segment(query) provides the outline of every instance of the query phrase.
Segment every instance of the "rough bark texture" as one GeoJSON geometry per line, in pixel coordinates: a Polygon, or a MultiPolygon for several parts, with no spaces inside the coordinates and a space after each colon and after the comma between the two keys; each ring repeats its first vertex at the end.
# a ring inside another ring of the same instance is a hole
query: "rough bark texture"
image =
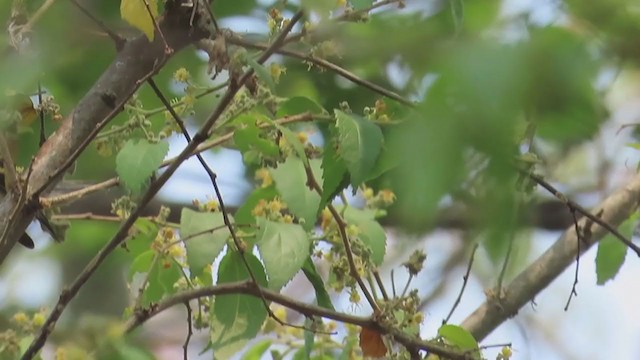
{"type": "Polygon", "coordinates": [[[165,8],[165,14],[159,21],[160,28],[169,47],[174,51],[167,55],[163,37],[156,33],[155,40],[151,44],[144,35],[126,42],[123,48],[119,50],[114,60],[65,120],[60,127],[46,142],[41,148],[33,162],[24,204],[18,211],[14,211],[19,202],[19,197],[16,193],[6,196],[0,203],[0,229],[10,226],[4,239],[0,239],[0,264],[1,264],[33,218],[37,208],[39,191],[43,186],[51,187],[61,180],[60,170],[77,151],[80,151],[95,134],[95,130],[103,126],[121,111],[125,102],[145,81],[151,75],[157,73],[171,56],[192,43],[209,35],[208,29],[194,27],[190,25],[191,7],[181,6],[181,1],[170,1],[165,8]]]}

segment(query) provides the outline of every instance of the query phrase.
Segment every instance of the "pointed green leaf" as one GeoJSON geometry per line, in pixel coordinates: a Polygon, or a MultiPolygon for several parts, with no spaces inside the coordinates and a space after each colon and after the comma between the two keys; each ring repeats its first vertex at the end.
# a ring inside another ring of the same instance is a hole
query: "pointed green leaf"
{"type": "Polygon", "coordinates": [[[256,217],[252,213],[253,210],[260,201],[261,200],[269,201],[275,198],[278,194],[276,187],[272,185],[264,188],[258,188],[253,191],[246,199],[243,204],[239,207],[235,214],[235,219],[238,224],[256,224],[256,217]]]}
{"type": "Polygon", "coordinates": [[[338,156],[336,149],[337,145],[333,138],[328,138],[325,144],[322,161],[323,177],[322,196],[318,211],[321,211],[337,195],[348,186],[350,180],[344,160],[338,156]]]}
{"type": "Polygon", "coordinates": [[[265,352],[267,351],[272,344],[273,340],[269,339],[265,339],[255,344],[242,356],[242,360],[260,360],[265,352]]]}
{"type": "Polygon", "coordinates": [[[259,230],[256,243],[265,267],[271,289],[278,290],[293,278],[292,277],[301,269],[310,252],[310,239],[305,230],[299,224],[288,224],[269,221],[263,218],[259,218],[258,221],[259,230]]]}
{"type": "Polygon", "coordinates": [[[211,264],[223,249],[229,236],[229,232],[224,223],[222,213],[198,212],[184,207],[181,214],[181,238],[186,239],[185,243],[187,255],[187,263],[191,271],[191,276],[193,277],[201,275],[207,266],[211,264]],[[196,234],[200,235],[194,236],[196,234]]]}
{"type": "Polygon", "coordinates": [[[129,255],[135,258],[136,257],[146,251],[151,249],[151,245],[157,234],[158,230],[158,225],[154,223],[150,220],[145,218],[138,218],[134,224],[133,229],[134,229],[132,237],[126,241],[126,245],[129,255]]]}
{"type": "Polygon", "coordinates": [[[369,210],[362,210],[351,207],[347,207],[344,213],[344,217],[348,224],[354,224],[360,229],[359,237],[365,245],[366,245],[372,250],[371,259],[375,265],[380,266],[383,262],[386,251],[386,233],[382,227],[374,218],[374,212],[369,210]]]}
{"type": "MultiPolygon", "coordinates": [[[[624,262],[628,248],[625,244],[621,242],[618,238],[611,234],[607,234],[598,244],[598,248],[595,261],[596,265],[597,285],[604,285],[607,281],[612,279],[616,276],[624,262]]],[[[629,239],[633,233],[634,227],[637,222],[637,216],[633,216],[620,225],[618,231],[629,239]]]]}
{"type": "Polygon", "coordinates": [[[303,163],[303,164],[308,165],[309,161],[305,151],[304,145],[300,141],[296,135],[289,129],[283,126],[276,124],[276,126],[286,140],[292,147],[296,154],[303,163]]]}
{"type": "MultiPolygon", "coordinates": [[[[279,164],[276,169],[271,169],[271,175],[275,183],[275,185],[281,197],[288,206],[289,210],[300,219],[304,219],[304,225],[305,230],[309,230],[313,228],[315,224],[317,212],[320,201],[320,196],[314,191],[307,186],[307,176],[302,161],[294,157],[290,157],[283,163],[279,164]]],[[[319,167],[318,161],[314,159],[315,167],[319,167]]],[[[314,177],[318,178],[316,173],[314,177]]]]}
{"type": "Polygon", "coordinates": [[[266,67],[260,64],[253,58],[248,58],[247,61],[248,65],[252,68],[259,79],[273,92],[277,89],[273,78],[271,75],[270,71],[266,69],[266,67]]]}
{"type": "Polygon", "coordinates": [[[145,273],[149,272],[154,258],[156,255],[153,250],[149,250],[142,253],[135,258],[132,263],[129,270],[129,280],[131,280],[136,273],[145,273]]]}
{"type": "Polygon", "coordinates": [[[335,110],[336,124],[339,136],[337,153],[345,162],[347,168],[351,175],[351,184],[356,188],[369,176],[375,165],[381,150],[383,143],[383,137],[382,132],[378,126],[372,122],[357,115],[345,113],[339,110],[335,110]]]}
{"type": "Polygon", "coordinates": [[[136,140],[130,139],[125,144],[116,157],[116,170],[122,182],[134,193],[138,193],[141,189],[143,185],[148,179],[158,168],[169,151],[169,146],[167,142],[150,143],[146,140],[136,140]]]}
{"type": "Polygon", "coordinates": [[[173,259],[165,257],[163,258],[159,258],[148,274],[148,282],[143,294],[143,300],[142,304],[145,306],[157,302],[165,296],[175,293],[176,291],[173,285],[182,275],[181,270],[173,259]]]}
{"type": "MultiPolygon", "coordinates": [[[[250,340],[255,338],[267,316],[267,312],[261,299],[257,297],[245,295],[230,294],[216,297],[211,313],[211,344],[216,358],[227,359],[236,354],[250,340]]],[[[221,284],[251,279],[239,252],[230,251],[223,257],[219,267],[217,284],[221,284]]],[[[255,256],[249,253],[243,255],[260,286],[267,286],[267,279],[261,263],[255,256]]]]}
{"type": "Polygon", "coordinates": [[[316,301],[318,305],[331,310],[336,310],[332,304],[331,299],[325,287],[325,284],[322,278],[318,272],[313,262],[309,256],[307,258],[302,269],[305,275],[310,282],[314,288],[316,295],[316,301]]]}
{"type": "Polygon", "coordinates": [[[276,112],[276,117],[279,118],[301,114],[307,112],[314,114],[324,113],[325,111],[319,104],[312,100],[307,97],[299,96],[295,96],[290,98],[279,104],[277,114],[276,112]]]}
{"type": "Polygon", "coordinates": [[[256,116],[250,115],[242,115],[233,122],[239,123],[234,133],[234,142],[243,155],[251,151],[255,151],[269,157],[275,157],[279,155],[280,151],[276,143],[272,140],[265,139],[261,136],[262,131],[256,124],[256,116]]]}
{"type": "Polygon", "coordinates": [[[458,347],[463,350],[472,350],[478,348],[478,344],[476,340],[470,332],[463,328],[459,326],[455,325],[445,324],[440,327],[438,331],[438,335],[446,340],[450,344],[458,347]]]}

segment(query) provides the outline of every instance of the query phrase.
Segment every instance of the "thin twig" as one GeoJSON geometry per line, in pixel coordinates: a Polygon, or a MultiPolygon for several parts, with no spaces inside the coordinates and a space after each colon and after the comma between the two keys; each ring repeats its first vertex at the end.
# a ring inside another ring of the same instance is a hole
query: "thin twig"
{"type": "Polygon", "coordinates": [[[380,290],[384,300],[386,301],[390,300],[387,293],[383,282],[377,269],[373,269],[375,270],[372,270],[373,275],[380,290]]]}
{"type": "MultiPolygon", "coordinates": [[[[259,288],[259,283],[245,256],[245,247],[238,237],[235,230],[232,225],[220,190],[217,181],[217,176],[208,165],[200,153],[196,153],[196,157],[207,174],[213,187],[223,218],[224,223],[228,228],[232,239],[238,251],[247,271],[249,276],[252,280],[257,288],[259,288]]],[[[171,105],[152,78],[147,81],[157,96],[169,112],[181,131],[185,139],[190,143],[192,140],[184,124],[184,122],[171,105]]],[[[265,298],[261,298],[264,306],[270,317],[282,325],[293,326],[278,318],[276,314],[271,310],[265,298]]],[[[286,31],[284,36],[281,34],[282,37],[286,36],[286,31]]]]}
{"type": "Polygon", "coordinates": [[[190,340],[193,334],[192,317],[192,310],[189,301],[185,301],[184,304],[186,308],[187,314],[187,336],[183,345],[183,359],[186,360],[188,359],[188,348],[190,340]]]}
{"type": "Polygon", "coordinates": [[[394,299],[397,298],[396,288],[395,283],[394,269],[392,269],[390,273],[392,289],[393,297],[394,299]]]}
{"type": "Polygon", "coordinates": [[[249,279],[245,281],[220,284],[180,292],[160,301],[150,308],[134,312],[133,316],[125,323],[125,332],[130,333],[151,318],[176,305],[183,304],[187,301],[200,298],[233,294],[243,294],[257,297],[262,295],[268,300],[299,312],[307,317],[320,317],[371,329],[383,334],[389,334],[405,346],[421,349],[448,359],[473,359],[469,355],[449,348],[435,342],[422,340],[408,335],[392,328],[383,327],[371,317],[361,317],[338,312],[329,309],[295,300],[280,293],[265,288],[257,289],[249,279]]]}
{"type": "MultiPolygon", "coordinates": [[[[151,17],[154,27],[154,28],[159,34],[165,46],[165,55],[169,55],[173,53],[173,49],[169,46],[164,35],[164,34],[160,28],[158,23],[150,7],[148,0],[143,0],[143,2],[147,11],[149,16],[151,17]]],[[[158,6],[157,3],[156,6],[158,6]]]]}
{"type": "Polygon", "coordinates": [[[521,172],[525,172],[533,181],[544,188],[561,201],[572,211],[576,211],[589,219],[595,223],[603,227],[636,253],[639,258],[640,256],[640,248],[634,244],[617,230],[617,229],[605,221],[585,209],[580,205],[568,198],[540,176],[525,170],[521,170],[521,172]]]}
{"type": "MultiPolygon", "coordinates": [[[[364,282],[358,272],[349,237],[347,233],[347,224],[341,215],[331,203],[327,203],[327,207],[337,225],[338,230],[344,247],[345,253],[352,277],[355,279],[368,302],[376,315],[380,313],[380,308],[364,282]]],[[[305,167],[305,171],[307,179],[307,185],[311,188],[315,190],[318,194],[322,195],[322,189],[315,177],[312,170],[307,164],[305,167]]]]}
{"type": "Polygon", "coordinates": [[[127,40],[120,36],[113,31],[102,21],[96,17],[83,6],[76,0],[70,0],[74,5],[88,17],[103,31],[113,40],[118,51],[123,47],[127,40]]]}
{"type": "Polygon", "coordinates": [[[564,310],[567,311],[573,296],[577,296],[577,286],[579,279],[579,268],[580,262],[581,244],[583,240],[578,223],[578,221],[575,210],[571,210],[572,215],[574,223],[574,227],[576,234],[577,242],[576,259],[576,263],[574,276],[574,280],[570,294],[565,305],[564,310]]]}
{"type": "Polygon", "coordinates": [[[511,256],[512,253],[516,235],[516,231],[515,224],[519,212],[521,207],[517,199],[512,200],[515,202],[513,212],[505,216],[509,216],[508,223],[512,226],[514,226],[509,232],[508,242],[504,260],[498,278],[496,287],[498,296],[498,298],[502,298],[502,290],[504,278],[505,278],[511,256]]]}
{"type": "MultiPolygon", "coordinates": [[[[40,203],[46,208],[67,204],[95,192],[119,185],[120,181],[118,177],[114,177],[105,181],[63,194],[54,196],[40,197],[40,203]]],[[[235,130],[211,140],[204,142],[195,149],[190,156],[192,156],[223,144],[234,138],[235,130]]],[[[280,118],[273,121],[275,124],[282,125],[299,122],[310,121],[316,119],[325,119],[324,115],[316,115],[306,112],[301,114],[280,118]]],[[[163,161],[158,168],[164,168],[169,166],[177,160],[177,156],[163,161]]],[[[268,121],[259,125],[260,128],[267,128],[274,125],[268,121]]]]}
{"type": "Polygon", "coordinates": [[[65,204],[75,201],[85,196],[95,192],[107,189],[111,187],[119,185],[120,182],[118,176],[99,183],[87,186],[81,189],[55,196],[45,197],[40,198],[40,203],[43,207],[48,208],[65,204]]]}
{"type": "Polygon", "coordinates": [[[55,0],[46,0],[31,17],[21,30],[21,32],[27,32],[31,30],[34,25],[44,14],[53,4],[55,0]]]}
{"type": "MultiPolygon", "coordinates": [[[[253,74],[253,70],[248,70],[235,84],[230,85],[213,112],[193,138],[187,145],[176,159],[156,180],[152,182],[136,208],[128,218],[124,221],[119,229],[109,242],[103,246],[68,288],[63,289],[56,305],[43,325],[21,358],[23,360],[31,360],[43,346],[66,307],[106,258],[111,253],[126,240],[129,231],[146,206],[185,160],[189,158],[194,150],[207,139],[207,135],[238,92],[253,74]]],[[[289,31],[302,16],[302,12],[297,12],[286,28],[274,42],[271,48],[265,50],[259,60],[263,62],[278,48],[289,31]]],[[[73,159],[68,159],[64,165],[69,166],[82,149],[84,149],[102,126],[98,126],[92,132],[90,137],[82,143],[78,149],[72,155],[73,159]]],[[[51,178],[55,179],[64,169],[59,169],[51,178]]],[[[142,80],[146,81],[154,72],[144,75],[142,80]]],[[[112,112],[115,116],[117,108],[112,112]]],[[[105,122],[104,119],[99,125],[105,122]]],[[[166,57],[161,61],[166,61],[166,57]]],[[[111,119],[111,114],[107,117],[111,119]]]]}
{"type": "Polygon", "coordinates": [[[46,140],[45,129],[45,123],[44,112],[42,92],[42,85],[40,80],[38,80],[38,111],[39,115],[40,125],[39,147],[43,147],[42,146],[46,140]]]}
{"type": "Polygon", "coordinates": [[[467,284],[475,257],[476,252],[478,248],[478,243],[475,243],[472,248],[467,267],[465,275],[463,277],[463,283],[459,293],[452,307],[447,316],[442,323],[444,324],[448,323],[450,319],[460,302],[467,284]]]}
{"type": "MultiPolygon", "coordinates": [[[[349,71],[331,62],[324,59],[318,58],[302,53],[285,49],[279,49],[276,53],[295,58],[312,63],[318,66],[331,71],[346,79],[347,79],[358,85],[365,87],[381,95],[389,98],[408,106],[414,106],[414,103],[391,91],[369,81],[361,78],[349,71]]],[[[263,50],[268,45],[253,43],[234,36],[230,36],[225,38],[228,42],[228,43],[244,47],[263,50]]]]}

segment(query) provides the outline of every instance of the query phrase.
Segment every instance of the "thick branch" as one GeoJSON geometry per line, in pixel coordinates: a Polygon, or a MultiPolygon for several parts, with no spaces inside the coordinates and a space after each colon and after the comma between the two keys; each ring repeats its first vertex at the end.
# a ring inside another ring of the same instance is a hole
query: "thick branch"
{"type": "MultiPolygon", "coordinates": [[[[490,298],[470,315],[461,325],[467,329],[480,341],[508,318],[514,316],[521,307],[531,300],[574,262],[579,240],[573,225],[570,225],[557,242],[552,246],[533,263],[519,274],[508,286],[503,289],[500,299],[490,298]]],[[[601,219],[616,228],[637,209],[640,197],[640,175],[636,175],[626,186],[618,190],[601,203],[592,213],[601,214],[601,219]]],[[[578,224],[581,231],[579,250],[583,253],[608,233],[607,229],[584,217],[578,224]]]]}
{"type": "MultiPolygon", "coordinates": [[[[11,224],[7,224],[9,216],[16,205],[18,197],[14,195],[6,196],[0,203],[0,229],[9,226],[8,236],[0,241],[0,265],[33,218],[37,208],[37,198],[41,191],[52,187],[60,180],[64,172],[64,168],[70,166],[77,157],[104,125],[121,111],[124,104],[147,78],[159,71],[170,55],[165,54],[165,44],[159,37],[151,44],[144,35],[127,42],[110,65],[65,120],[57,131],[43,144],[34,161],[26,196],[28,206],[23,206],[11,224]]],[[[175,11],[166,13],[159,23],[169,45],[177,51],[207,35],[206,31],[190,28],[189,23],[190,10],[177,7],[175,11]]]]}

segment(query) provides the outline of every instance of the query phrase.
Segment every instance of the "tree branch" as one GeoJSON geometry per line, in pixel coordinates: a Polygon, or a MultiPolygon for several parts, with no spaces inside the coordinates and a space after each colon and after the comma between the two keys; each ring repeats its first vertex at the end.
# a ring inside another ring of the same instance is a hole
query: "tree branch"
{"type": "MultiPolygon", "coordinates": [[[[50,188],[60,181],[65,170],[91,141],[102,127],[120,112],[124,104],[147,78],[159,70],[167,59],[164,42],[158,39],[150,43],[144,35],[127,42],[114,60],[61,125],[59,129],[43,144],[35,158],[26,196],[27,205],[18,211],[14,221],[8,222],[9,216],[17,204],[17,195],[7,195],[0,203],[0,229],[9,226],[6,238],[0,239],[0,265],[33,218],[38,208],[38,195],[50,188]]],[[[174,49],[178,50],[208,35],[207,29],[193,29],[188,26],[190,11],[177,7],[171,12],[167,12],[160,21],[160,26],[166,35],[166,40],[174,49]]]]}
{"type": "MultiPolygon", "coordinates": [[[[503,295],[499,298],[489,298],[463,322],[462,326],[470,331],[479,342],[507,319],[514,316],[520,308],[530,301],[575,261],[575,257],[578,250],[583,253],[610,232],[599,223],[585,217],[580,220],[578,224],[585,234],[590,230],[591,236],[578,238],[573,224],[566,229],[562,236],[543,254],[535,261],[520,273],[510,284],[503,289],[503,295]]],[[[640,175],[636,175],[627,185],[615,192],[602,202],[592,213],[602,213],[600,220],[616,228],[638,208],[640,196],[640,175]]]]}
{"type": "Polygon", "coordinates": [[[430,341],[425,341],[408,335],[389,327],[385,327],[376,322],[373,318],[350,315],[299,301],[269,289],[256,287],[249,279],[245,281],[222,284],[184,291],[171,296],[148,308],[135,312],[125,325],[126,332],[131,332],[148,320],[171,307],[199,298],[232,294],[243,294],[258,297],[263,296],[268,300],[299,312],[308,317],[316,316],[375,330],[380,333],[391,335],[398,342],[409,348],[424,350],[448,359],[473,359],[472,354],[468,354],[448,348],[443,345],[430,341]]]}

